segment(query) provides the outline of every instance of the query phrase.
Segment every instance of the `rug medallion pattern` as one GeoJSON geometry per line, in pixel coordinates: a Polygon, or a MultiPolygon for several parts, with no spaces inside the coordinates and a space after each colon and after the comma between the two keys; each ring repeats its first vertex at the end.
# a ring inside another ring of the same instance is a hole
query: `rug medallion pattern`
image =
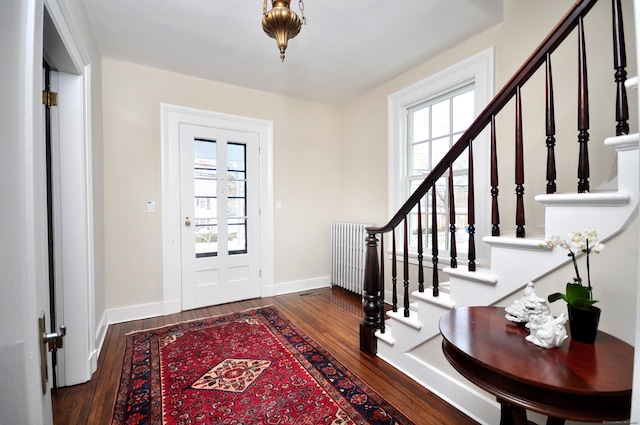
{"type": "Polygon", "coordinates": [[[112,425],[164,424],[173,425],[202,424],[257,425],[273,425],[412,424],[403,415],[334,359],[321,347],[298,329],[273,306],[177,324],[130,334],[127,338],[120,387],[117,395],[112,425]]]}

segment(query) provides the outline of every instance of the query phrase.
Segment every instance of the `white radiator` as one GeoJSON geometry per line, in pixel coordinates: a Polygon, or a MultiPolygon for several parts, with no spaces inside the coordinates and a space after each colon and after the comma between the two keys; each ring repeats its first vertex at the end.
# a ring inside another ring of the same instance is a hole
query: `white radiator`
{"type": "Polygon", "coordinates": [[[366,240],[367,234],[365,228],[369,226],[368,224],[341,222],[332,222],[331,231],[332,271],[332,284],[362,295],[366,252],[366,240]]]}

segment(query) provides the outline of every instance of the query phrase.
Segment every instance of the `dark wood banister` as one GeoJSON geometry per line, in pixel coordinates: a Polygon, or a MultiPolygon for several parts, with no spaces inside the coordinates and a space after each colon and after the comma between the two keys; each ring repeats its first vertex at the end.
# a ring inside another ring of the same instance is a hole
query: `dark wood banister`
{"type": "MultiPolygon", "coordinates": [[[[584,39],[582,20],[598,0],[578,0],[551,32],[478,116],[470,126],[444,156],[386,225],[379,227],[371,226],[366,229],[368,234],[367,243],[368,249],[363,292],[363,303],[364,319],[360,326],[360,350],[374,356],[377,351],[376,329],[384,330],[384,320],[379,316],[384,315],[384,298],[379,279],[384,280],[384,275],[372,272],[379,269],[376,235],[393,232],[393,306],[396,311],[395,274],[395,229],[404,221],[404,232],[405,292],[407,287],[406,267],[408,262],[406,221],[408,215],[420,201],[444,174],[451,169],[454,162],[473,142],[487,126],[491,127],[492,156],[495,156],[495,116],[515,97],[519,97],[520,88],[546,63],[546,73],[550,74],[550,56],[575,28],[579,26],[579,64],[581,69],[579,78],[583,80],[579,87],[581,102],[579,106],[579,139],[582,155],[586,156],[586,143],[588,139],[588,117],[586,83],[586,65],[584,53],[584,39]]],[[[613,8],[615,81],[617,85],[616,113],[617,135],[628,133],[628,110],[624,82],[626,78],[626,62],[620,0],[611,0],[613,8]]],[[[548,74],[547,102],[547,145],[551,158],[553,153],[555,127],[553,112],[551,81],[548,74]]],[[[492,170],[491,192],[492,196],[492,236],[499,236],[499,214],[497,210],[497,170],[492,170]]],[[[588,156],[579,165],[579,176],[578,191],[588,191],[588,169],[583,169],[584,163],[588,168],[588,156]]],[[[548,192],[555,192],[555,166],[548,166],[548,192]]],[[[524,237],[524,209],[518,208],[517,215],[521,214],[515,236],[524,237]]],[[[524,178],[516,171],[516,192],[522,194],[524,178]]],[[[475,258],[469,257],[469,271],[475,271],[475,258]]],[[[470,235],[469,253],[475,252],[472,233],[470,235]]],[[[404,305],[406,316],[408,299],[405,293],[404,305]]],[[[438,289],[434,282],[433,294],[437,297],[438,289]]],[[[471,192],[469,208],[473,208],[473,196],[471,192]]],[[[475,224],[470,222],[470,228],[475,224]]]]}

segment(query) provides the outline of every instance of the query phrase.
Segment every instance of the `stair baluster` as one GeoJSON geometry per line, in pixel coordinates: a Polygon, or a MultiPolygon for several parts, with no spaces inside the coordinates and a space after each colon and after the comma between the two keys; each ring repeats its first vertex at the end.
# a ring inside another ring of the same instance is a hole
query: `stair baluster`
{"type": "Polygon", "coordinates": [[[555,113],[552,76],[551,57],[550,53],[547,53],[546,64],[546,112],[545,110],[547,158],[546,167],[546,174],[547,182],[546,193],[551,194],[556,192],[556,172],[555,149],[555,134],[556,130],[555,125],[555,113]]]}
{"type": "Polygon", "coordinates": [[[491,187],[492,209],[492,236],[500,236],[500,228],[499,205],[498,201],[499,189],[497,149],[497,145],[495,121],[495,114],[491,116],[490,135],[491,140],[490,143],[491,149],[490,153],[491,161],[491,187]]]}
{"type": "MultiPolygon", "coordinates": [[[[448,187],[449,213],[449,220],[450,224],[449,228],[450,234],[450,255],[451,259],[450,264],[450,268],[457,268],[457,256],[456,227],[455,199],[453,171],[453,167],[452,164],[449,168],[448,187]]],[[[434,285],[433,288],[433,296],[437,297],[439,294],[438,286],[434,285]]]]}
{"type": "Polygon", "coordinates": [[[590,176],[590,170],[588,149],[589,135],[589,119],[588,96],[587,69],[583,17],[581,15],[578,21],[578,53],[579,57],[578,72],[578,128],[579,132],[578,136],[579,148],[578,171],[578,193],[582,193],[589,192],[590,188],[589,178],[590,176]]]}
{"type": "Polygon", "coordinates": [[[398,311],[397,286],[397,265],[396,242],[396,232],[395,227],[392,231],[392,265],[391,263],[392,269],[392,309],[394,313],[398,311]]]}
{"type": "Polygon", "coordinates": [[[515,150],[515,163],[516,203],[516,237],[523,238],[525,237],[525,232],[524,187],[524,153],[523,142],[522,119],[521,87],[517,85],[516,94],[516,130],[515,141],[516,145],[515,150]]]}
{"type": "Polygon", "coordinates": [[[422,223],[421,202],[418,202],[417,207],[418,205],[418,221],[417,225],[418,237],[417,245],[418,251],[418,288],[419,292],[424,292],[424,281],[423,258],[423,230],[422,223]]]}
{"type": "Polygon", "coordinates": [[[474,172],[473,145],[473,140],[469,140],[468,151],[468,210],[467,214],[468,218],[468,231],[469,235],[468,250],[468,271],[476,271],[476,256],[475,233],[475,205],[474,172]]]}
{"type": "Polygon", "coordinates": [[[617,136],[629,134],[629,123],[628,125],[629,114],[627,96],[625,85],[627,75],[626,66],[626,53],[621,5],[621,0],[612,0],[613,24],[614,67],[615,71],[616,93],[616,122],[617,120],[616,133],[617,136]]]}
{"type": "Polygon", "coordinates": [[[410,317],[409,287],[409,256],[408,241],[409,237],[408,228],[408,216],[405,216],[404,221],[404,247],[403,258],[403,284],[404,290],[403,297],[404,317],[410,317]]]}
{"type": "Polygon", "coordinates": [[[381,235],[380,238],[380,279],[380,288],[381,293],[380,312],[380,323],[381,321],[380,329],[381,333],[385,333],[385,317],[386,315],[384,298],[385,300],[385,291],[384,258],[384,235],[381,235]]]}
{"type": "Polygon", "coordinates": [[[439,284],[438,277],[438,231],[437,208],[437,186],[433,185],[435,186],[431,190],[431,205],[432,227],[431,231],[432,241],[432,277],[433,283],[434,293],[437,293],[439,284]]]}

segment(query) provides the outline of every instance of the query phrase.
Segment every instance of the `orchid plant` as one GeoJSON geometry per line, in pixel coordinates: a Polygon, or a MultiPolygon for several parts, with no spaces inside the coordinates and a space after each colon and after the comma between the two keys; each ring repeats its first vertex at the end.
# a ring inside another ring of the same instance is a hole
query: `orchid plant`
{"type": "Polygon", "coordinates": [[[546,242],[545,246],[551,249],[557,247],[563,248],[568,250],[568,254],[571,258],[574,266],[576,276],[574,277],[572,282],[567,283],[565,293],[555,293],[548,296],[548,301],[552,302],[562,299],[567,302],[570,306],[578,308],[587,309],[598,301],[593,299],[591,282],[590,277],[590,253],[599,253],[604,249],[604,245],[599,243],[596,230],[586,230],[582,233],[574,231],[569,234],[570,238],[568,242],[555,235],[546,242]],[[586,262],[587,284],[585,287],[581,278],[576,258],[580,254],[586,254],[586,262]]]}

